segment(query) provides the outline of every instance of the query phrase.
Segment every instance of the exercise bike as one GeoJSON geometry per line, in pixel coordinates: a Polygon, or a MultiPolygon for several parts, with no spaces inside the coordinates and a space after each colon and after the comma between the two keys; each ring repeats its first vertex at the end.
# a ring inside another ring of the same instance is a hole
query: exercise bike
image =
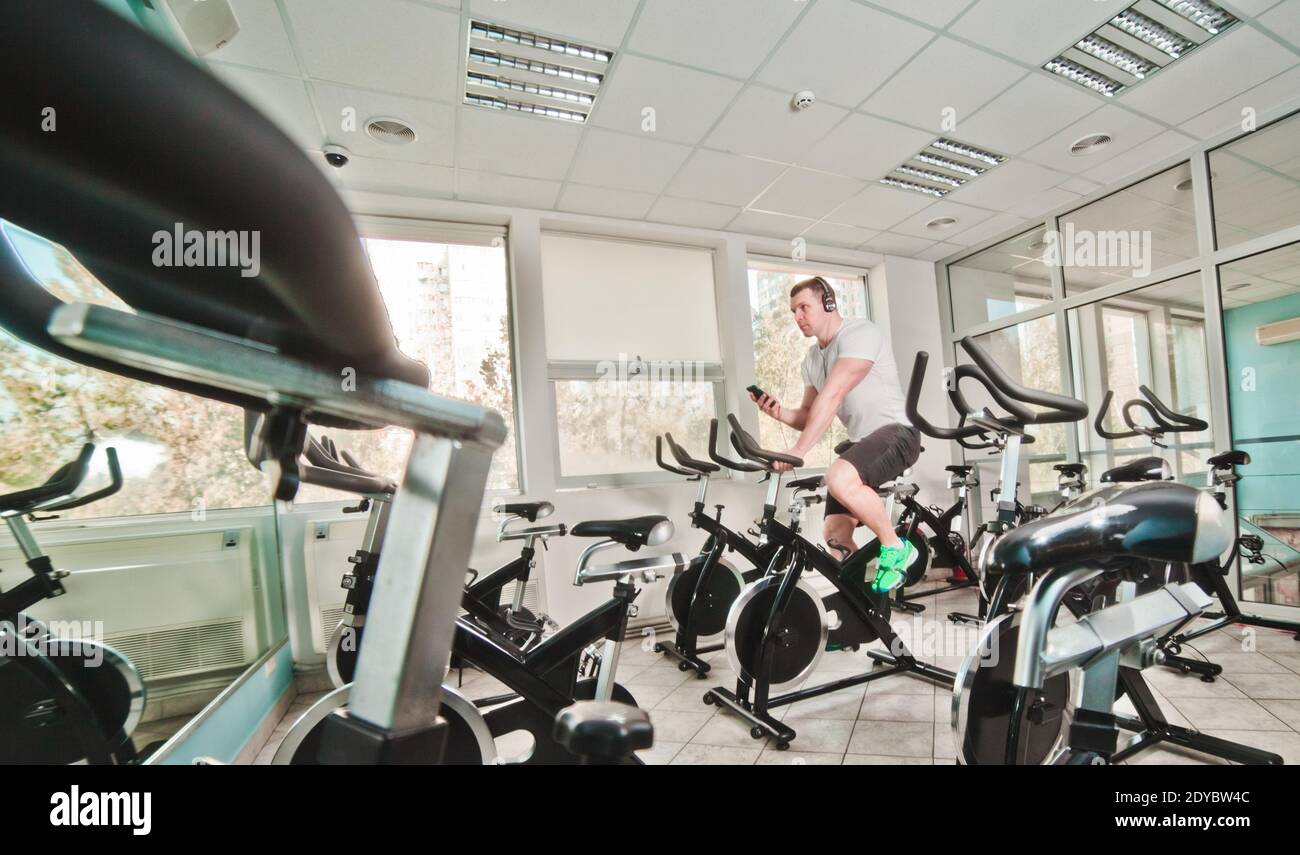
{"type": "MultiPolygon", "coordinates": [[[[919,489],[916,484],[907,480],[911,470],[907,470],[897,479],[881,488],[887,513],[892,519],[896,512],[898,521],[895,530],[900,539],[911,543],[919,556],[909,569],[902,585],[893,594],[893,608],[918,614],[925,609],[916,600],[977,585],[978,581],[969,560],[969,548],[963,533],[963,518],[970,491],[979,487],[978,473],[973,465],[951,465],[944,468],[949,473],[948,488],[957,491],[956,501],[945,510],[935,505],[926,506],[916,499],[919,489]],[[947,584],[917,593],[907,594],[907,589],[922,581],[935,564],[952,570],[947,584]]],[[[878,560],[880,545],[878,538],[873,538],[858,551],[865,551],[872,561],[878,560]]]]}
{"type": "MultiPolygon", "coordinates": [[[[517,763],[545,765],[578,763],[583,760],[556,736],[557,716],[577,701],[612,701],[635,707],[635,699],[628,690],[614,681],[621,641],[625,636],[629,617],[635,616],[636,581],[651,582],[684,564],[679,553],[591,567],[594,554],[619,545],[631,551],[661,545],[673,536],[673,525],[666,517],[651,516],[620,520],[582,522],[568,531],[571,536],[601,538],[582,552],[574,578],[575,585],[614,581],[613,597],[600,606],[546,638],[526,648],[512,640],[498,610],[486,602],[467,595],[461,601],[466,614],[457,619],[452,653],[505,684],[512,693],[474,702],[444,683],[441,714],[449,724],[444,763],[483,765],[517,763]],[[525,755],[500,758],[495,739],[526,730],[533,744],[525,755]],[[582,665],[591,660],[590,647],[604,645],[595,662],[595,677],[581,678],[582,665]]],[[[348,703],[351,685],[346,685],[323,697],[293,724],[273,759],[273,764],[312,764],[317,756],[323,724],[348,703]]],[[[622,762],[640,764],[633,755],[622,762]]],[[[602,720],[593,711],[593,723],[602,720]]]]}
{"type": "MultiPolygon", "coordinates": [[[[1222,610],[1203,614],[1210,621],[1194,629],[1161,638],[1160,645],[1165,655],[1162,664],[1181,673],[1195,673],[1205,682],[1213,682],[1222,672],[1222,666],[1211,661],[1182,656],[1183,646],[1195,639],[1233,624],[1242,624],[1290,632],[1300,642],[1300,623],[1243,613],[1226,579],[1239,558],[1254,566],[1266,563],[1263,539],[1260,534],[1243,532],[1234,540],[1227,558],[1190,566],[1170,567],[1169,571],[1182,581],[1193,581],[1208,595],[1218,600],[1222,610]]],[[[1203,420],[1178,413],[1164,403],[1146,385],[1138,388],[1143,398],[1128,401],[1119,409],[1127,431],[1110,431],[1105,428],[1105,417],[1114,394],[1106,393],[1094,425],[1099,435],[1110,440],[1146,436],[1155,448],[1167,448],[1163,439],[1169,434],[1206,431],[1210,426],[1203,420]],[[1134,410],[1144,411],[1150,423],[1141,423],[1133,415],[1134,410]]],[[[1207,459],[1206,489],[1222,509],[1228,510],[1227,490],[1240,479],[1235,467],[1250,464],[1250,456],[1244,451],[1228,450],[1207,459]]],[[[1101,480],[1108,483],[1173,479],[1171,467],[1159,456],[1147,456],[1104,473],[1101,480]]],[[[1238,525],[1250,525],[1238,519],[1238,525]]]]}
{"type": "MultiPolygon", "coordinates": [[[[1158,640],[1198,616],[1211,602],[1195,584],[1151,580],[1152,567],[1169,562],[1195,564],[1223,553],[1230,541],[1230,521],[1211,498],[1187,485],[1160,482],[1106,484],[1075,499],[1054,514],[1026,522],[1004,533],[990,548],[985,566],[991,574],[1033,582],[1022,607],[991,618],[979,643],[962,664],[954,689],[952,723],[959,762],[970,764],[1096,764],[1118,762],[1165,740],[1242,763],[1281,763],[1278,756],[1173,725],[1164,716],[1139,671],[1162,660],[1158,640]],[[1117,715],[1112,708],[1120,694],[1127,695],[1139,715],[1117,715]],[[1076,617],[1075,622],[1056,626],[1062,605],[1076,617]],[[1132,731],[1135,737],[1121,748],[1117,740],[1121,729],[1132,731]]],[[[962,345],[1001,392],[1027,404],[1058,408],[1076,419],[1087,415],[1084,402],[1030,390],[1015,383],[968,338],[962,345]]]]}
{"type": "Polygon", "coordinates": [[[747,585],[730,609],[725,636],[728,658],[738,677],[735,691],[715,687],[704,695],[705,703],[725,706],[750,724],[753,739],[771,738],[778,750],[787,750],[797,734],[789,725],[770,714],[773,708],[900,674],[911,674],[951,686],[954,674],[915,658],[889,623],[890,597],[869,592],[865,578],[869,556],[856,553],[843,563],[799,534],[803,512],[823,499],[813,492],[822,485],[821,475],[795,482],[788,525],[775,519],[782,475],[771,467],[778,461],[799,468],[804,461],[783,453],[764,449],[743,429],[734,415],[727,415],[743,457],[771,471],[760,524],[760,542],[776,545],[763,577],[747,585]],[[772,694],[796,686],[811,674],[828,646],[856,650],[879,639],[889,652],[869,651],[868,656],[886,667],[812,687],[772,694]],[[823,599],[802,576],[812,570],[831,583],[836,591],[823,599]]]}
{"type": "Polygon", "coordinates": [[[75,460],[59,468],[43,485],[0,496],[0,513],[25,558],[32,576],[0,594],[0,763],[43,764],[125,764],[139,761],[131,736],[142,715],[146,693],[139,673],[127,657],[109,646],[92,640],[56,638],[44,624],[24,613],[42,601],[64,595],[68,571],[56,570],[35,539],[25,520],[37,514],[71,510],[116,493],[123,484],[115,448],[105,449],[111,484],[82,497],[73,496],[86,477],[96,446],[87,442],[75,460]]]}
{"type": "Polygon", "coordinates": [[[722,457],[717,450],[718,421],[710,420],[709,455],[713,463],[692,458],[669,434],[656,438],[656,463],[663,469],[700,483],[691,516],[692,526],[708,532],[708,536],[698,555],[683,569],[670,578],[666,591],[666,613],[675,631],[674,640],[656,642],[654,650],[678,661],[679,671],[692,670],[703,680],[712,667],[701,655],[726,648],[723,640],[729,611],[744,587],[762,576],[777,547],[770,542],[757,543],[724,525],[721,518],[724,505],[715,505],[715,515],[710,516],[705,505],[710,476],[723,466],[742,473],[764,471],[763,467],[722,457]],[[728,552],[737,553],[749,568],[741,571],[722,557],[728,552]],[[665,441],[677,465],[665,463],[662,452],[665,441]]]}
{"type": "MultiPolygon", "coordinates": [[[[367,523],[361,546],[348,558],[351,568],[342,576],[341,587],[347,590],[342,616],[326,646],[326,672],[337,689],[352,681],[364,633],[365,623],[396,485],[364,469],[345,449],[338,448],[326,435],[318,441],[309,435],[304,450],[303,480],[358,494],[364,497],[356,507],[344,507],[343,513],[367,512],[367,523]]],[[[555,507],[549,502],[496,503],[492,511],[502,517],[496,541],[524,540],[520,555],[480,579],[478,571],[469,568],[463,600],[473,599],[480,607],[478,614],[494,609],[499,617],[494,626],[522,650],[539,642],[547,630],[558,628],[547,615],[536,615],[523,605],[525,587],[535,566],[536,546],[539,541],[544,547],[549,537],[566,535],[565,525],[510,528],[519,521],[534,522],[550,515],[555,507]],[[510,603],[501,603],[505,587],[515,585],[510,603]]],[[[460,669],[463,663],[453,655],[450,668],[460,669]]]]}
{"type": "MultiPolygon", "coordinates": [[[[1051,402],[1046,410],[1033,410],[1024,402],[1007,394],[987,376],[980,364],[960,364],[948,375],[946,387],[948,398],[958,418],[957,426],[952,428],[938,427],[920,413],[918,406],[929,358],[925,351],[917,353],[909,384],[907,411],[910,422],[924,435],[943,440],[953,440],[967,450],[986,450],[1000,458],[999,485],[990,491],[998,512],[994,516],[977,527],[969,548],[957,565],[978,587],[978,609],[976,613],[951,612],[947,617],[951,622],[980,625],[1004,612],[1028,590],[1022,579],[1003,578],[986,570],[988,551],[1001,536],[1023,522],[1046,513],[1045,509],[1020,502],[1018,476],[1021,446],[1035,441],[1026,431],[1026,426],[1076,420],[1086,414],[1086,407],[1080,412],[1077,407],[1083,405],[1062,396],[1047,395],[1039,400],[1051,402]],[[996,415],[988,408],[978,410],[970,404],[960,388],[963,380],[973,381],[979,384],[1003,412],[996,415]]],[[[954,478],[967,472],[967,466],[947,467],[954,478]]],[[[970,346],[985,356],[982,350],[972,341],[970,346]]]]}

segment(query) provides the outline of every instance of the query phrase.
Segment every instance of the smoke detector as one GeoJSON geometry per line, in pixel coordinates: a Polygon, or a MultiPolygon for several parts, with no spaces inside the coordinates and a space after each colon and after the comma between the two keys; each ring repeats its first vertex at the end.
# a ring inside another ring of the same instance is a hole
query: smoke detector
{"type": "Polygon", "coordinates": [[[402,145],[412,143],[418,138],[414,129],[400,119],[388,117],[373,117],[366,122],[365,131],[368,136],[377,141],[393,145],[402,145]]]}
{"type": "Polygon", "coordinates": [[[805,110],[812,106],[815,102],[815,95],[813,91],[809,90],[802,90],[794,94],[791,105],[795,110],[805,110]]]}
{"type": "Polygon", "coordinates": [[[1084,156],[1094,154],[1112,141],[1112,137],[1104,132],[1085,136],[1075,141],[1070,147],[1070,155],[1075,156],[1084,156]]]}
{"type": "Polygon", "coordinates": [[[948,229],[957,223],[957,219],[952,217],[942,216],[931,220],[926,223],[926,229],[939,230],[948,229]]]}

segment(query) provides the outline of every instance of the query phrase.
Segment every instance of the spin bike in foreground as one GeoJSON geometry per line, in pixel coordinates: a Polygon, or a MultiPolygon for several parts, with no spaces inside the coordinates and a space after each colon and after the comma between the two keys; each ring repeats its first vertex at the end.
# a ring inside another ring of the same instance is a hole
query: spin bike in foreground
{"type": "MultiPolygon", "coordinates": [[[[1131,484],[1108,484],[1080,496],[1054,514],[1025,523],[1005,533],[989,550],[987,570],[1004,578],[1035,580],[1022,608],[991,618],[977,647],[962,664],[954,690],[952,723],[959,762],[970,764],[1101,764],[1119,762],[1159,742],[1169,742],[1243,764],[1280,764],[1279,756],[1168,723],[1140,673],[1163,659],[1158,640],[1200,615],[1213,601],[1194,583],[1152,581],[1151,569],[1169,563],[1195,564],[1218,558],[1232,543],[1232,522],[1211,495],[1182,484],[1158,481],[1131,484]],[[1134,706],[1138,717],[1116,714],[1113,706],[1122,692],[1134,706]],[[1077,620],[1056,625],[1062,605],[1077,620]],[[1135,734],[1121,746],[1120,730],[1135,734]]],[[[1016,384],[967,338],[961,342],[988,377],[1008,395],[1030,403],[1035,393],[1016,384]]]]}

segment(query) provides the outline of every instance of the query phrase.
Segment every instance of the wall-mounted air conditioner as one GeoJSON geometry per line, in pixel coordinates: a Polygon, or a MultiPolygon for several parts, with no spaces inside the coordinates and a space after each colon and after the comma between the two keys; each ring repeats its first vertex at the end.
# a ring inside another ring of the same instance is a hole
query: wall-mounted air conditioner
{"type": "Polygon", "coordinates": [[[1280,344],[1293,341],[1300,340],[1300,317],[1261,325],[1256,330],[1257,343],[1264,346],[1280,344]]]}
{"type": "MultiPolygon", "coordinates": [[[[256,533],[252,526],[232,526],[230,530],[187,534],[126,536],[89,527],[73,535],[72,543],[50,537],[48,551],[56,567],[70,571],[66,595],[42,602],[28,611],[32,616],[60,627],[76,627],[89,638],[102,633],[103,640],[128,656],[146,679],[192,677],[247,665],[259,654],[256,609],[256,533]]],[[[21,577],[22,560],[15,547],[0,548],[0,564],[13,585],[21,577]]]]}

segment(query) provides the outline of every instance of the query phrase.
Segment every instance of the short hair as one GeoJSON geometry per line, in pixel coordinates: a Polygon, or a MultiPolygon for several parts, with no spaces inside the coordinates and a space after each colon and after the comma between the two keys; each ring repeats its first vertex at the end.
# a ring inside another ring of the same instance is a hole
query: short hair
{"type": "Polygon", "coordinates": [[[816,290],[819,296],[824,293],[825,281],[820,277],[814,277],[800,281],[795,284],[791,290],[789,296],[792,300],[800,293],[807,290],[816,290]]]}

